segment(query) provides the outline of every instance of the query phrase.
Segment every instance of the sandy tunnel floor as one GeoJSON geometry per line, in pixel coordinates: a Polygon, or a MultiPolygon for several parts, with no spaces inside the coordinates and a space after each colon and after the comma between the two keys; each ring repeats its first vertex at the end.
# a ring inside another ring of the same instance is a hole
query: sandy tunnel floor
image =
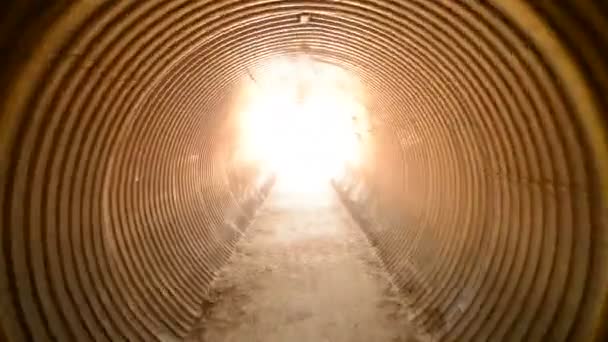
{"type": "Polygon", "coordinates": [[[407,324],[406,311],[380,262],[364,235],[334,194],[328,191],[324,194],[310,194],[297,197],[275,192],[268,199],[238,245],[232,259],[219,275],[212,288],[209,302],[202,319],[195,327],[188,341],[222,342],[255,341],[273,342],[298,341],[364,342],[377,341],[406,342],[415,341],[407,324]]]}

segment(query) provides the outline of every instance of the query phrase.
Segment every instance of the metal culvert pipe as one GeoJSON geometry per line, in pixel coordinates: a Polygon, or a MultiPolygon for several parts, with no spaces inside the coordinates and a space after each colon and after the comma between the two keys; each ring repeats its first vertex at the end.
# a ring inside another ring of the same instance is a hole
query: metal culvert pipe
{"type": "Polygon", "coordinates": [[[1,296],[0,341],[152,341],[185,336],[198,316],[206,288],[269,187],[257,185],[258,171],[231,163],[229,154],[232,138],[225,126],[238,79],[265,57],[305,53],[337,64],[358,75],[367,88],[372,126],[369,142],[374,160],[364,169],[336,183],[412,306],[413,322],[444,341],[603,341],[606,337],[608,281],[608,172],[607,123],[608,63],[608,8],[599,1],[406,1],[280,1],[276,0],[156,1],[32,1],[5,2],[0,19],[0,148],[1,296]]]}

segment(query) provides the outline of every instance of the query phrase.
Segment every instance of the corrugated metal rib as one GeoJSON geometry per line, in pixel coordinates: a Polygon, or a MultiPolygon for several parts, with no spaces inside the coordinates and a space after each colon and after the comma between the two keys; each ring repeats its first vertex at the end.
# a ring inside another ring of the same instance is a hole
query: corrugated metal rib
{"type": "MultiPolygon", "coordinates": [[[[445,341],[528,341],[601,340],[605,333],[608,266],[606,98],[608,67],[601,57],[608,49],[606,6],[591,1],[541,2],[533,7],[521,1],[479,3],[454,1],[286,1],[273,0],[151,1],[59,2],[53,6],[32,0],[8,7],[0,28],[3,49],[0,85],[1,222],[2,340],[75,341],[155,340],[167,336],[185,336],[196,319],[214,272],[225,262],[239,233],[228,228],[235,212],[246,216],[250,186],[233,186],[243,193],[231,193],[228,179],[242,171],[231,166],[226,154],[230,141],[220,133],[243,75],[267,57],[303,53],[340,65],[358,75],[368,91],[368,107],[374,126],[370,142],[376,156],[367,169],[339,187],[357,213],[398,285],[406,293],[415,314],[411,318],[426,331],[445,341]],[[366,188],[366,195],[355,197],[355,183],[366,188]],[[310,15],[308,23],[300,23],[299,15],[310,15]]],[[[254,175],[238,178],[247,183],[254,175]]]]}

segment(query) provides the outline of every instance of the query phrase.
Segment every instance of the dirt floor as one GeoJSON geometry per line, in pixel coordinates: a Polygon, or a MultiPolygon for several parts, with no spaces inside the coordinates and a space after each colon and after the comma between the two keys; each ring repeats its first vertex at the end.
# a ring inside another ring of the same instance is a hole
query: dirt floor
{"type": "Polygon", "coordinates": [[[287,342],[372,342],[417,342],[407,324],[406,311],[380,262],[364,235],[334,194],[329,189],[327,193],[295,196],[276,192],[271,194],[240,242],[231,260],[215,281],[204,316],[186,341],[223,342],[287,342]]]}

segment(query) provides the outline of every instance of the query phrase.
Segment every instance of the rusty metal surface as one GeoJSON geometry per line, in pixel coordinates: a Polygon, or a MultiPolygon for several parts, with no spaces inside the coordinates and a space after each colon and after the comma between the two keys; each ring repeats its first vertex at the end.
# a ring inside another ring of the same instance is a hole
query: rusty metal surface
{"type": "Polygon", "coordinates": [[[606,5],[599,1],[496,1],[262,1],[148,1],[10,1],[1,19],[0,88],[1,319],[0,340],[17,341],[155,340],[163,336],[185,336],[196,317],[212,274],[225,260],[238,233],[226,221],[250,195],[230,192],[225,175],[238,172],[227,163],[222,149],[228,142],[218,133],[237,80],[263,57],[303,52],[337,63],[359,75],[369,91],[376,158],[373,166],[341,188],[373,224],[367,230],[392,274],[419,314],[415,321],[445,341],[600,341],[605,335],[608,282],[608,152],[606,135],[608,26],[606,5]],[[367,190],[354,197],[353,183],[367,190]]]}

